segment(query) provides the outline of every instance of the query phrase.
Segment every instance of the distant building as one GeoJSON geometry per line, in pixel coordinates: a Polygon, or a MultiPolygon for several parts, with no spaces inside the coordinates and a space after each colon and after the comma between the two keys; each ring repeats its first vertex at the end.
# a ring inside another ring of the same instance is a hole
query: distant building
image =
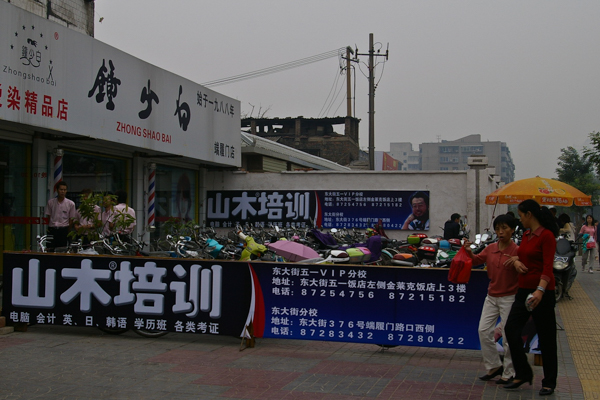
{"type": "Polygon", "coordinates": [[[479,156],[484,155],[488,157],[489,167],[495,167],[497,174],[501,176],[501,180],[506,183],[514,181],[515,175],[515,168],[509,148],[505,142],[495,141],[491,141],[481,142],[481,134],[474,134],[452,141],[443,140],[437,143],[424,143],[420,144],[420,150],[421,170],[439,170],[444,171],[461,170],[465,170],[469,169],[467,162],[468,157],[472,155],[479,156]]]}
{"type": "Polygon", "coordinates": [[[402,162],[394,158],[390,153],[382,151],[375,151],[374,162],[374,170],[377,171],[393,170],[395,171],[402,170],[401,165],[402,167],[402,162]]]}
{"type": "Polygon", "coordinates": [[[404,142],[399,143],[390,143],[390,150],[388,154],[396,160],[400,161],[401,165],[400,170],[405,171],[416,171],[421,170],[420,163],[420,152],[413,150],[412,143],[404,142]]]}

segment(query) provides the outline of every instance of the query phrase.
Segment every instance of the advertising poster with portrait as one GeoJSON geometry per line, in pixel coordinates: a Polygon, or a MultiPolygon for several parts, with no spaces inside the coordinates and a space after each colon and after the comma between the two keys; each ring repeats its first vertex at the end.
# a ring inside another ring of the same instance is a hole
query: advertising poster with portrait
{"type": "Polygon", "coordinates": [[[157,169],[156,178],[156,220],[159,222],[165,222],[172,218],[176,218],[183,222],[193,221],[197,219],[194,205],[196,200],[196,172],[184,169],[164,166],[160,165],[157,169]]]}
{"type": "Polygon", "coordinates": [[[207,191],[207,223],[214,227],[231,227],[238,223],[259,226],[275,225],[280,226],[315,226],[325,228],[367,228],[381,220],[385,229],[398,230],[429,230],[429,191],[373,191],[339,190],[325,191],[321,190],[311,191],[285,190],[270,191],[237,190],[239,191],[207,191]]]}
{"type": "Polygon", "coordinates": [[[194,203],[195,199],[195,172],[179,169],[173,169],[171,173],[171,204],[172,216],[186,222],[196,220],[194,203]]]}

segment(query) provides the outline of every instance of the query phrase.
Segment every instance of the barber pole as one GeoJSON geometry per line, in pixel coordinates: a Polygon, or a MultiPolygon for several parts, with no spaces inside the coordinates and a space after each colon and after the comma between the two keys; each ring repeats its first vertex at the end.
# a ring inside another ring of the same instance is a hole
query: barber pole
{"type": "Polygon", "coordinates": [[[63,155],[63,151],[60,149],[56,149],[55,152],[53,175],[53,194],[57,194],[57,184],[63,180],[63,167],[62,163],[63,155]]]}
{"type": "Polygon", "coordinates": [[[148,186],[148,227],[154,226],[155,220],[155,177],[156,169],[155,164],[151,164],[149,171],[148,186]]]}

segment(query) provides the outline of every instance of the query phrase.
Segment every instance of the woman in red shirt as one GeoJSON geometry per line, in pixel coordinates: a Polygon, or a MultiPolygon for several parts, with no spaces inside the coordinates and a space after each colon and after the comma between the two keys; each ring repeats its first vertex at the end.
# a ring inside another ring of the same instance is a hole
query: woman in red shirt
{"type": "Polygon", "coordinates": [[[518,289],[518,273],[510,259],[517,256],[518,247],[512,240],[512,236],[515,230],[517,222],[515,218],[507,213],[494,218],[493,226],[498,238],[498,242],[488,245],[483,251],[476,255],[473,254],[467,241],[464,248],[473,260],[473,265],[485,264],[490,281],[486,298],[483,307],[478,328],[483,360],[488,374],[478,377],[484,381],[488,381],[498,375],[502,376],[495,383],[500,384],[506,384],[510,382],[515,374],[504,328],[518,289]],[[503,338],[504,360],[501,361],[494,337],[498,316],[501,320],[500,325],[503,338]]]}
{"type": "Polygon", "coordinates": [[[557,341],[555,309],[555,282],[553,272],[553,264],[556,246],[556,237],[558,233],[558,225],[547,207],[541,207],[535,200],[525,200],[519,204],[518,211],[522,224],[526,230],[518,251],[518,260],[514,262],[514,266],[520,274],[517,293],[505,326],[505,330],[511,353],[516,376],[512,382],[503,387],[507,389],[516,389],[526,382],[533,383],[533,371],[527,360],[521,333],[530,316],[532,317],[537,331],[543,362],[544,377],[542,381],[542,388],[539,392],[540,395],[549,395],[553,393],[556,386],[557,372],[557,341]],[[533,296],[528,299],[529,293],[533,296]]]}

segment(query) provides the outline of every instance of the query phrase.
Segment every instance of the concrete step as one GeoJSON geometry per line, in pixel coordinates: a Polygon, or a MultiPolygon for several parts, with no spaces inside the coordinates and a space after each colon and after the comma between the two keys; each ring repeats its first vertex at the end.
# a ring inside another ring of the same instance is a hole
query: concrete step
{"type": "Polygon", "coordinates": [[[0,329],[0,335],[4,335],[6,334],[13,333],[14,331],[14,327],[10,326],[6,326],[1,328],[0,329]]]}

